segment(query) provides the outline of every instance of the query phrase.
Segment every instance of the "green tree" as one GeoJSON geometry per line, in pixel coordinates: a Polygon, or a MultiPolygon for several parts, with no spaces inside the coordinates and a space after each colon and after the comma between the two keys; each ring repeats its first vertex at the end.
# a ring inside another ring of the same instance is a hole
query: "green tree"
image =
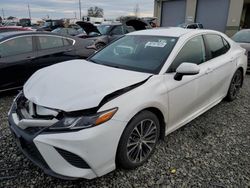
{"type": "Polygon", "coordinates": [[[94,7],[90,7],[88,10],[88,16],[91,17],[103,17],[104,16],[104,12],[103,9],[96,6],[94,7]]]}
{"type": "Polygon", "coordinates": [[[8,20],[12,20],[16,18],[17,17],[10,16],[6,19],[8,20]]]}

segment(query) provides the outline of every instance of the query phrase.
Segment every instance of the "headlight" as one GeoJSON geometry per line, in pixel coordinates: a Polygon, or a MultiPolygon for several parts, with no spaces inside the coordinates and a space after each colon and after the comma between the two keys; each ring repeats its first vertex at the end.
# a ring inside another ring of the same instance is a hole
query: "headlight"
{"type": "Polygon", "coordinates": [[[98,113],[90,116],[72,117],[66,117],[49,128],[52,130],[60,130],[69,129],[73,130],[80,129],[88,128],[99,125],[110,120],[114,115],[117,112],[118,108],[114,108],[109,110],[101,112],[98,113]]]}

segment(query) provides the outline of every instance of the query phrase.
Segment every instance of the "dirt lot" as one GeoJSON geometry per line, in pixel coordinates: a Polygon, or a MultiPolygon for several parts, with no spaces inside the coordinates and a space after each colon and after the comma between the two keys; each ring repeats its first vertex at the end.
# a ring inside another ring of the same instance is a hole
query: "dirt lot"
{"type": "Polygon", "coordinates": [[[165,141],[160,142],[155,153],[149,161],[143,166],[135,170],[127,171],[119,169],[95,180],[85,180],[69,181],[59,180],[48,176],[26,159],[18,149],[8,128],[7,117],[7,113],[13,99],[14,95],[4,96],[0,96],[0,187],[99,187],[156,187],[193,187],[250,187],[250,76],[247,77],[239,98],[235,102],[229,103],[224,101],[206,113],[182,128],[166,137],[165,141]]]}

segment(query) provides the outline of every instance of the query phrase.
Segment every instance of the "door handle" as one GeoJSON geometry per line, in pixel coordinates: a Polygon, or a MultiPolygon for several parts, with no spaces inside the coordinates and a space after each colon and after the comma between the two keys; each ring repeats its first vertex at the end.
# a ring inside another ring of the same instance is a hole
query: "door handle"
{"type": "Polygon", "coordinates": [[[26,59],[30,60],[36,58],[33,56],[30,56],[26,57],[26,59]]]}
{"type": "Polygon", "coordinates": [[[207,74],[211,73],[212,71],[213,73],[213,69],[211,68],[206,68],[208,69],[204,72],[207,74]]]}

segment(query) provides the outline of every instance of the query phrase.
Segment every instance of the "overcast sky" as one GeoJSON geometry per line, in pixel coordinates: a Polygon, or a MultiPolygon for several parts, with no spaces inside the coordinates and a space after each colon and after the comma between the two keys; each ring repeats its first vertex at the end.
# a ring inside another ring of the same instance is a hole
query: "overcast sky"
{"type": "MultiPolygon", "coordinates": [[[[14,16],[20,18],[24,17],[28,17],[28,10],[27,5],[30,4],[31,14],[32,18],[38,19],[41,18],[45,18],[47,14],[52,18],[74,18],[76,13],[79,19],[79,9],[78,4],[79,0],[0,0],[1,17],[3,8],[6,17],[10,16],[14,16]]],[[[153,4],[154,0],[81,0],[82,4],[82,15],[87,15],[87,9],[92,6],[96,6],[100,7],[104,9],[104,14],[105,18],[116,18],[120,16],[132,15],[134,11],[136,4],[139,4],[140,16],[153,16],[153,4]]]]}

